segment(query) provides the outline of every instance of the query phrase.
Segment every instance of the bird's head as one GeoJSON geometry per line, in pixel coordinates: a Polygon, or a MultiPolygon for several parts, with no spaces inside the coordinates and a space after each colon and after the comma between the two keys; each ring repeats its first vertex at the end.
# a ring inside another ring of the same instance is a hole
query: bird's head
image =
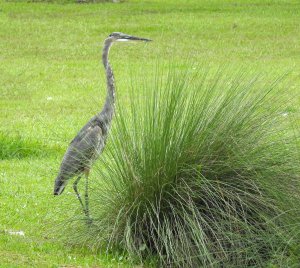
{"type": "Polygon", "coordinates": [[[114,42],[117,41],[142,41],[147,42],[152,41],[152,40],[144,38],[134,36],[125,34],[120,32],[113,32],[113,33],[109,35],[107,39],[109,39],[114,42]]]}

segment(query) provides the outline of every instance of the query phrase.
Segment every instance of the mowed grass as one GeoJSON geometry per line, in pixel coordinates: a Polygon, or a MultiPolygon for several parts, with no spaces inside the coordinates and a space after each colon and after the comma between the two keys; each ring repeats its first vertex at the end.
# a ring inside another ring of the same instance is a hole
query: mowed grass
{"type": "MultiPolygon", "coordinates": [[[[138,73],[148,79],[153,78],[156,64],[170,61],[183,70],[191,67],[186,62],[193,62],[215,68],[226,65],[238,68],[245,68],[274,79],[285,72],[290,72],[286,89],[293,99],[299,93],[300,81],[300,24],[299,19],[300,5],[298,1],[159,1],[139,1],[135,0],[116,4],[28,3],[24,1],[0,2],[0,119],[0,262],[0,267],[55,267],[67,265],[72,266],[95,267],[126,266],[121,257],[108,257],[101,253],[97,254],[87,249],[71,248],[58,241],[61,234],[50,232],[54,224],[65,218],[67,214],[80,213],[80,208],[70,185],[60,198],[52,197],[53,183],[63,154],[69,142],[85,122],[100,109],[105,97],[105,79],[101,59],[102,44],[105,37],[114,30],[154,39],[154,43],[140,44],[119,43],[112,48],[110,60],[115,72],[118,103],[126,105],[131,77],[138,73]],[[70,204],[65,214],[58,214],[59,208],[66,198],[70,204]],[[11,235],[8,231],[23,231],[25,236],[11,235]]],[[[289,109],[297,116],[299,108],[294,106],[289,109]]],[[[91,173],[91,184],[95,174],[91,173]]]]}

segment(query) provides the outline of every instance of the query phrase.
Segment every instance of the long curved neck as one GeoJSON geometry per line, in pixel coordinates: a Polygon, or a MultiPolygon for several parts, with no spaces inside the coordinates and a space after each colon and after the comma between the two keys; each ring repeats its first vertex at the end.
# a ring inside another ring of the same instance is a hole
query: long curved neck
{"type": "Polygon", "coordinates": [[[113,72],[108,60],[109,50],[112,44],[112,40],[108,39],[106,39],[104,43],[103,53],[102,55],[102,59],[106,74],[107,84],[107,94],[105,103],[103,108],[101,112],[100,113],[101,117],[108,123],[111,121],[114,113],[115,93],[114,77],[113,72]]]}

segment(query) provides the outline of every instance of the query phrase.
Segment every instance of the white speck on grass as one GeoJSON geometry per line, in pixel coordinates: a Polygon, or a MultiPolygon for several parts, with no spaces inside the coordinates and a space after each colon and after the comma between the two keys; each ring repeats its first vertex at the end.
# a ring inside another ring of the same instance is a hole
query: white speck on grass
{"type": "Polygon", "coordinates": [[[9,230],[5,232],[9,233],[7,234],[20,236],[25,236],[25,235],[24,231],[15,231],[9,230]]]}
{"type": "Polygon", "coordinates": [[[288,116],[288,112],[283,112],[282,115],[283,116],[285,117],[288,116]]]}
{"type": "Polygon", "coordinates": [[[53,100],[53,99],[50,95],[48,98],[47,96],[47,101],[49,101],[53,100]]]}

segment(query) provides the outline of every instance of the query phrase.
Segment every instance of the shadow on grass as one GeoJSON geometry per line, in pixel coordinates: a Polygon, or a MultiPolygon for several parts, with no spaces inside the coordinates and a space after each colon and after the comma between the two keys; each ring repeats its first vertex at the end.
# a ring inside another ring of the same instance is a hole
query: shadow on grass
{"type": "Polygon", "coordinates": [[[59,146],[48,146],[37,140],[33,140],[19,136],[10,136],[0,132],[0,160],[11,159],[19,159],[37,157],[47,157],[55,155],[62,150],[59,146]]]}

